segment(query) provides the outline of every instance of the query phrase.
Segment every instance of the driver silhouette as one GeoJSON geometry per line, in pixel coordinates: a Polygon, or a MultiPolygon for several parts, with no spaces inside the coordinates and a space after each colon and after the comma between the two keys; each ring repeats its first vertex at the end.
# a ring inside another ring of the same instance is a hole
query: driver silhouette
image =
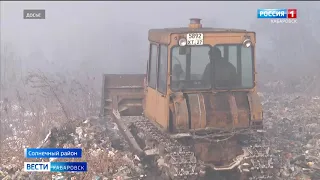
{"type": "Polygon", "coordinates": [[[222,57],[220,49],[216,47],[212,47],[209,52],[209,57],[210,61],[207,65],[205,69],[202,77],[202,81],[206,84],[211,84],[212,78],[214,75],[215,77],[215,86],[220,87],[230,87],[236,85],[236,81],[237,75],[236,68],[229,62],[223,58],[222,57]],[[215,68],[215,71],[213,76],[212,69],[215,68]]]}
{"type": "Polygon", "coordinates": [[[173,80],[184,80],[185,72],[184,72],[182,67],[181,64],[176,64],[173,66],[172,73],[173,77],[172,75],[173,80]]]}

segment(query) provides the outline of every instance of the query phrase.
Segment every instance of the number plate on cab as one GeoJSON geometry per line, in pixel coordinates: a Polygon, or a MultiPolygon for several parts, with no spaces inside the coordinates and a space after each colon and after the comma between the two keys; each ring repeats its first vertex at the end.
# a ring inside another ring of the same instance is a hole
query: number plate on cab
{"type": "Polygon", "coordinates": [[[203,33],[190,33],[188,34],[187,35],[187,45],[203,45],[203,33]]]}

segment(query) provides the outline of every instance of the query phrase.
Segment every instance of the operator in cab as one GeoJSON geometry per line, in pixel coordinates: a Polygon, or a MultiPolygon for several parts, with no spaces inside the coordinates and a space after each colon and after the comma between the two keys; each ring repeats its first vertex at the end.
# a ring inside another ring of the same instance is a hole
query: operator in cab
{"type": "Polygon", "coordinates": [[[221,88],[228,88],[236,86],[237,80],[237,74],[236,69],[230,62],[226,60],[222,57],[220,49],[216,47],[212,47],[209,52],[209,56],[210,62],[206,67],[203,74],[202,79],[202,81],[206,84],[211,84],[212,78],[214,78],[214,82],[216,87],[221,88]],[[213,68],[215,69],[214,73],[212,73],[213,68]]]}
{"type": "Polygon", "coordinates": [[[173,67],[173,73],[174,71],[172,78],[172,80],[176,81],[179,80],[185,80],[185,73],[181,65],[182,64],[175,64],[173,67]]]}

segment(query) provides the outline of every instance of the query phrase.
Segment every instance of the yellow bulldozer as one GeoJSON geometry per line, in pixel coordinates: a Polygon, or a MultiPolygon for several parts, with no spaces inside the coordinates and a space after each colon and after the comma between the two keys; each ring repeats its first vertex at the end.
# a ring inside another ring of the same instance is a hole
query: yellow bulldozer
{"type": "Polygon", "coordinates": [[[149,56],[146,74],[103,74],[103,82],[101,112],[101,116],[112,115],[115,122],[135,153],[142,157],[153,157],[164,179],[212,179],[223,180],[222,174],[230,175],[229,179],[273,179],[272,175],[273,163],[269,150],[263,139],[263,111],[256,88],[255,50],[256,40],[255,32],[239,29],[208,28],[202,26],[200,19],[192,18],[188,27],[176,28],[152,29],[148,32],[149,46],[149,56]],[[134,116],[135,121],[129,124],[123,121],[123,116],[134,116]],[[214,174],[210,178],[208,174],[214,174]]]}

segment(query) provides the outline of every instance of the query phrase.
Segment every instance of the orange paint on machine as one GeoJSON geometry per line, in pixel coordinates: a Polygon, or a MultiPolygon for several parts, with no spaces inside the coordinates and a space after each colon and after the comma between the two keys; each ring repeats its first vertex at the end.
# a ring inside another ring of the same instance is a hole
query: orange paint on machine
{"type": "MultiPolygon", "coordinates": [[[[257,152],[262,154],[267,152],[262,145],[263,127],[263,112],[262,105],[257,92],[256,65],[256,32],[240,29],[203,27],[199,18],[192,18],[188,27],[176,28],[150,29],[148,33],[149,47],[149,56],[146,74],[104,74],[101,113],[102,117],[112,112],[116,117],[115,121],[135,151],[143,156],[150,156],[155,154],[159,157],[172,157],[163,161],[170,167],[165,174],[172,179],[182,176],[186,176],[187,179],[198,179],[193,177],[204,176],[205,169],[209,168],[216,172],[220,171],[234,173],[241,173],[232,180],[256,176],[262,172],[252,173],[247,166],[258,166],[248,159],[252,158],[258,161],[259,155],[252,155],[257,152]],[[189,175],[184,175],[173,162],[178,161],[174,153],[189,157],[195,165],[189,175]],[[122,116],[135,116],[141,119],[127,127],[122,120],[122,116]],[[178,146],[175,142],[186,148],[178,149],[174,149],[178,146]],[[189,153],[181,154],[184,149],[189,153]]],[[[270,170],[272,166],[265,165],[264,177],[273,176],[270,170]]]]}

